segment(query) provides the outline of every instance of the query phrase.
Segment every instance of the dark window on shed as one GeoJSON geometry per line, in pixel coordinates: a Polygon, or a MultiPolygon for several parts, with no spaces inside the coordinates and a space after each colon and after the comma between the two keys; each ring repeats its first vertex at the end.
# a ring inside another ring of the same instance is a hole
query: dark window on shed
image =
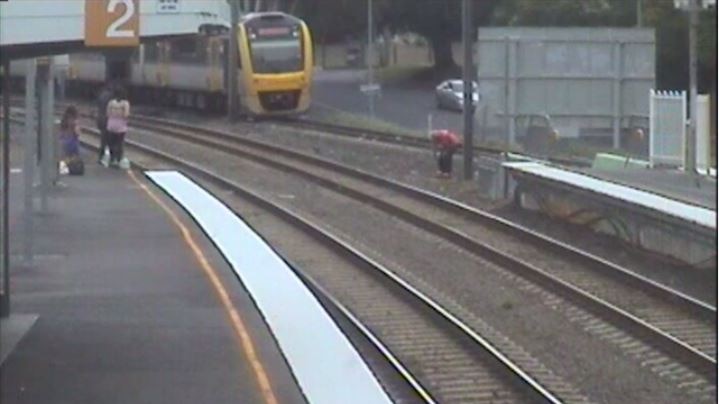
{"type": "Polygon", "coordinates": [[[159,55],[159,50],[160,42],[152,42],[144,44],[144,57],[145,63],[156,63],[158,59],[159,55]]]}
{"type": "Polygon", "coordinates": [[[195,63],[199,64],[205,62],[206,52],[206,42],[194,37],[189,38],[184,38],[172,41],[171,46],[171,57],[172,61],[175,61],[187,63],[195,63]]]}

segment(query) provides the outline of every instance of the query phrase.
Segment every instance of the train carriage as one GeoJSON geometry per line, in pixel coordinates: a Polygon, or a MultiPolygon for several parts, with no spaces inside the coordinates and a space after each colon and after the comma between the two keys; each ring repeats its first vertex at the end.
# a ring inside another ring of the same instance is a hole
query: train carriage
{"type": "MultiPolygon", "coordinates": [[[[127,84],[133,101],[156,105],[175,106],[225,112],[227,103],[228,68],[226,52],[229,45],[229,34],[206,33],[197,35],[146,42],[133,51],[121,50],[98,53],[76,53],[69,56],[68,83],[70,93],[93,96],[105,80],[119,79],[127,84]]],[[[238,23],[238,85],[241,113],[254,117],[300,114],[308,110],[311,100],[311,87],[313,72],[313,50],[310,32],[304,21],[284,13],[271,12],[246,14],[238,23]]],[[[13,76],[23,76],[24,64],[19,61],[12,64],[13,76]]]]}
{"type": "Polygon", "coordinates": [[[313,63],[312,42],[309,30],[301,20],[283,13],[262,13],[246,15],[240,23],[238,35],[242,65],[242,104],[254,114],[282,114],[305,111],[309,108],[313,63]]]}

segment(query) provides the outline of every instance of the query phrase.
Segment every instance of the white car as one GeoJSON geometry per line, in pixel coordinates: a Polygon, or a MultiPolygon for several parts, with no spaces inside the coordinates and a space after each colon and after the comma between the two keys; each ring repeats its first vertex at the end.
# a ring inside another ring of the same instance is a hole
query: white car
{"type": "MultiPolygon", "coordinates": [[[[459,111],[463,111],[464,101],[464,84],[462,80],[446,80],[436,87],[436,93],[437,105],[440,109],[444,108],[459,111]]],[[[478,89],[477,83],[473,81],[473,99],[475,108],[481,99],[478,89]]]]}

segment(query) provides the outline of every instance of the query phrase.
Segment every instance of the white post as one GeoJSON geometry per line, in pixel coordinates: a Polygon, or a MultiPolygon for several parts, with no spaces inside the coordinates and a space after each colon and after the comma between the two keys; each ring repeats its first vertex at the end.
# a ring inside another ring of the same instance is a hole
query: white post
{"type": "Polygon", "coordinates": [[[649,98],[649,146],[650,166],[654,167],[654,163],[655,139],[655,98],[656,94],[654,89],[650,89],[649,98]]]}
{"type": "Polygon", "coordinates": [[[683,165],[688,172],[687,168],[688,164],[687,157],[687,148],[691,148],[688,143],[687,122],[687,95],[686,91],[681,91],[682,107],[682,151],[683,165]]]}
{"type": "Polygon", "coordinates": [[[696,117],[697,121],[696,126],[696,141],[695,145],[696,157],[696,168],[704,171],[708,170],[710,165],[709,150],[710,145],[709,136],[709,123],[710,117],[709,96],[705,95],[699,95],[697,101],[697,113],[696,117]]]}

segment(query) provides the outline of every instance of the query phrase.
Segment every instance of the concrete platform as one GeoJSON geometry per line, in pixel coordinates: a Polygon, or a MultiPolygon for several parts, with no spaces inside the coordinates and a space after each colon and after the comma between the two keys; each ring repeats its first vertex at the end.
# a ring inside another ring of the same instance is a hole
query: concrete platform
{"type": "MultiPolygon", "coordinates": [[[[216,291],[168,215],[125,173],[89,163],[84,177],[62,177],[67,186],[53,191],[48,214],[35,213],[35,260],[28,267],[20,261],[22,242],[22,175],[17,172],[11,176],[12,237],[11,312],[13,316],[38,315],[37,320],[2,363],[0,379],[0,403],[268,403],[267,391],[259,388],[256,366],[265,370],[273,395],[281,403],[303,403],[305,399],[270,333],[250,298],[210,242],[185,214],[160,192],[154,192],[171,207],[189,229],[227,291],[231,304],[238,312],[255,347],[254,359],[243,347],[241,339],[216,291]]],[[[90,155],[85,162],[94,161],[90,155]]]]}
{"type": "Polygon", "coordinates": [[[593,169],[589,170],[570,170],[539,162],[528,162],[519,161],[503,163],[504,167],[518,185],[514,190],[514,200],[524,208],[543,211],[555,218],[590,227],[597,231],[615,236],[639,248],[670,257],[690,266],[704,268],[716,262],[716,183],[714,179],[687,176],[680,172],[642,170],[638,169],[610,170],[593,169]]]}
{"type": "Polygon", "coordinates": [[[631,168],[618,170],[600,169],[582,169],[581,171],[593,176],[632,187],[661,195],[669,198],[715,210],[717,209],[717,179],[699,175],[691,176],[684,172],[677,170],[645,169],[631,168]]]}
{"type": "Polygon", "coordinates": [[[0,318],[0,366],[35,323],[38,317],[36,314],[23,314],[19,315],[15,314],[5,318],[0,318]]]}

